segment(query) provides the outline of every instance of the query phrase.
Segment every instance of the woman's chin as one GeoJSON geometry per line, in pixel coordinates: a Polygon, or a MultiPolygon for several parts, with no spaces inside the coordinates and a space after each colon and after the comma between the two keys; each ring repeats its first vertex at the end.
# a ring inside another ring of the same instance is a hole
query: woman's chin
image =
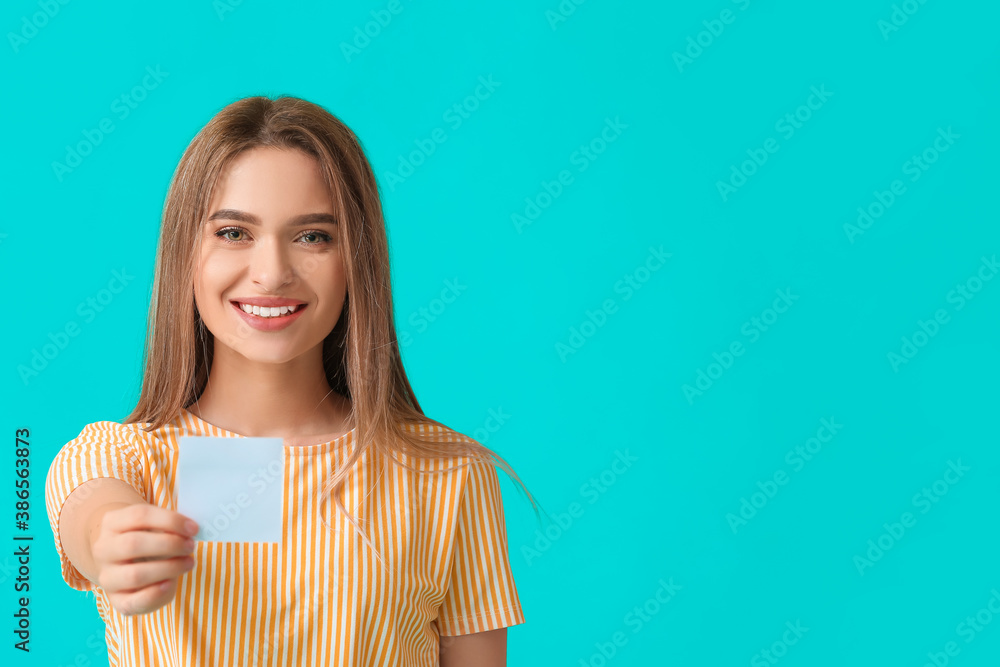
{"type": "Polygon", "coordinates": [[[273,347],[265,346],[242,346],[231,351],[236,354],[230,355],[239,359],[241,363],[264,364],[273,364],[277,365],[289,363],[303,354],[304,350],[289,349],[287,346],[273,347]]]}

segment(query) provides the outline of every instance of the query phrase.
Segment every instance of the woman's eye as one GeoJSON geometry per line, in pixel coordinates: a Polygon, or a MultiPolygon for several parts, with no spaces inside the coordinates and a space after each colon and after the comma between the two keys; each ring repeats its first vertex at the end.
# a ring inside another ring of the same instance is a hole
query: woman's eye
{"type": "Polygon", "coordinates": [[[230,236],[232,234],[244,234],[243,230],[235,227],[228,227],[230,228],[225,228],[216,232],[216,236],[221,238],[226,241],[235,243],[243,239],[235,239],[230,236]]]}
{"type": "Polygon", "coordinates": [[[307,241],[307,244],[312,245],[317,245],[323,243],[328,243],[332,241],[332,237],[328,234],[321,232],[308,232],[299,238],[306,239],[311,237],[314,238],[319,238],[319,241],[307,241]]]}

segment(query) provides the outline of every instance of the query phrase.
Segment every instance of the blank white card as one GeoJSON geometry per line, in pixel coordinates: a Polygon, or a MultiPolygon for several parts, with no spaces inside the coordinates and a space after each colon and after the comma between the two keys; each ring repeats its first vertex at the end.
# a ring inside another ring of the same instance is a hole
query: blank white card
{"type": "Polygon", "coordinates": [[[194,539],[217,542],[281,542],[284,474],[283,439],[271,437],[240,437],[180,436],[176,486],[178,512],[196,521],[201,529],[194,539]]]}

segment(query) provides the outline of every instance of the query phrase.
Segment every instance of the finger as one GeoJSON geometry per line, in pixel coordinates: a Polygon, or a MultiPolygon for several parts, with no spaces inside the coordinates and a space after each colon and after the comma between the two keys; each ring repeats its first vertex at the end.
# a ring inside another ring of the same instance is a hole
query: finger
{"type": "Polygon", "coordinates": [[[113,561],[122,563],[137,560],[152,560],[192,555],[195,545],[194,539],[187,537],[183,537],[174,533],[152,532],[141,530],[115,534],[110,540],[110,552],[119,556],[113,561]]]}
{"type": "Polygon", "coordinates": [[[139,560],[155,560],[193,554],[195,546],[193,539],[172,533],[133,530],[123,533],[112,532],[101,537],[92,546],[93,557],[100,562],[110,564],[123,564],[139,560]]]}
{"type": "Polygon", "coordinates": [[[197,533],[198,528],[196,524],[185,516],[175,511],[149,504],[134,504],[120,509],[108,512],[102,521],[102,525],[115,532],[125,532],[129,530],[140,530],[170,532],[186,536],[192,536],[197,533]]]}
{"type": "Polygon", "coordinates": [[[173,597],[176,591],[177,579],[171,579],[155,583],[131,593],[121,593],[109,594],[109,599],[116,610],[125,615],[131,615],[149,613],[167,604],[173,597]]]}
{"type": "Polygon", "coordinates": [[[99,583],[101,587],[107,591],[124,594],[133,593],[163,580],[176,578],[193,568],[194,561],[193,557],[179,557],[135,563],[113,564],[108,566],[102,571],[99,583]]]}

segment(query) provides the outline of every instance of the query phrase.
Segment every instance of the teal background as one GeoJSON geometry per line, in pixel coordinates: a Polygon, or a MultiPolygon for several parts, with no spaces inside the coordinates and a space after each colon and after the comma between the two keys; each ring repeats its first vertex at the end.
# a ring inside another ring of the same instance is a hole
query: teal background
{"type": "MultiPolygon", "coordinates": [[[[996,199],[1000,59],[997,5],[972,1],[803,3],[783,1],[430,3],[408,1],[358,54],[342,50],[387,2],[98,3],[10,0],[1,9],[4,146],[0,257],[7,287],[3,429],[9,444],[2,469],[13,487],[15,428],[31,428],[31,656],[12,649],[13,558],[0,558],[5,664],[104,665],[102,625],[91,597],[68,588],[60,576],[42,495],[45,472],[56,451],[91,421],[124,419],[136,400],[159,219],[170,176],[189,140],[222,106],[242,96],[292,94],[322,104],[358,133],[380,178],[391,245],[396,312],[409,376],[427,414],[495,449],[511,463],[552,519],[539,524],[525,498],[502,474],[511,562],[527,622],[508,631],[509,665],[536,665],[993,665],[1000,650],[1000,619],[986,607],[1000,584],[996,508],[1000,502],[996,432],[999,282],[974,280],[1000,249],[996,199]],[[52,166],[107,117],[115,128],[61,181],[52,166]],[[717,185],[771,137],[778,149],[724,200],[717,185]],[[907,188],[862,235],[844,230],[897,179],[907,188]],[[411,175],[390,187],[389,174],[438,127],[447,136],[411,175]],[[511,220],[565,170],[574,178],[529,225],[511,220]],[[932,146],[940,127],[959,136],[914,182],[905,163],[932,146]],[[165,76],[125,118],[112,105],[159,65],[165,76]],[[33,376],[18,373],[71,321],[80,331],[33,376]],[[489,76],[499,83],[457,127],[444,115],[489,76]],[[77,308],[106,287],[116,269],[135,277],[98,314],[77,308]],[[813,85],[831,94],[790,137],[775,124],[808,103],[813,85]],[[905,363],[891,363],[905,345],[941,309],[947,319],[905,363]],[[575,152],[599,136],[608,117],[628,126],[591,161],[575,152]],[[824,418],[843,426],[806,461],[789,454],[816,435],[824,418]],[[467,286],[458,298],[426,322],[448,280],[467,286]],[[35,34],[24,26],[44,6],[59,9],[35,34]],[[780,289],[798,297],[782,314],[767,313],[780,289]],[[644,272],[651,246],[671,255],[656,271],[644,272]],[[704,47],[686,64],[675,59],[700,34],[704,47]],[[907,513],[912,517],[898,539],[888,532],[907,513]],[[945,483],[950,461],[969,469],[945,483]],[[738,341],[741,356],[724,355],[738,341]]],[[[12,545],[14,494],[8,489],[3,544],[12,545]]]]}

